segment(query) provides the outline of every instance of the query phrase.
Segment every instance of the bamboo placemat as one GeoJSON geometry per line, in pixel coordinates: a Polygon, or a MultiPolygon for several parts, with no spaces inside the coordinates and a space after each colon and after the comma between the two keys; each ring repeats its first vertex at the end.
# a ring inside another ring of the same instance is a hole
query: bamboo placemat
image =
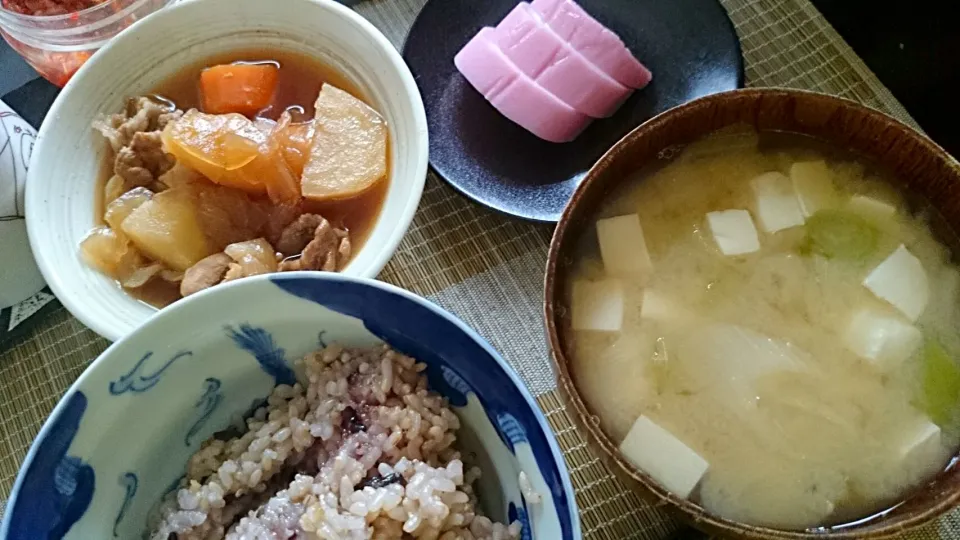
{"type": "MultiPolygon", "coordinates": [[[[431,173],[414,224],[380,278],[425,296],[456,313],[488,339],[516,367],[535,394],[559,438],[576,488],[585,539],[661,539],[678,530],[680,525],[663,511],[642,502],[620,484],[589,450],[560,403],[548,362],[541,321],[541,281],[552,227],[512,220],[468,202],[431,173]]],[[[889,113],[907,123],[916,126],[911,117],[807,0],[722,0],[734,23],[742,43],[748,86],[785,86],[819,91],[854,99],[889,113]]],[[[61,307],[13,347],[0,353],[0,500],[7,496],[30,443],[60,396],[93,358],[109,344],[84,327],[61,307]]],[[[368,0],[355,7],[400,47],[424,0],[368,0]]],[[[910,539],[960,538],[960,513],[955,512],[910,539]]]]}

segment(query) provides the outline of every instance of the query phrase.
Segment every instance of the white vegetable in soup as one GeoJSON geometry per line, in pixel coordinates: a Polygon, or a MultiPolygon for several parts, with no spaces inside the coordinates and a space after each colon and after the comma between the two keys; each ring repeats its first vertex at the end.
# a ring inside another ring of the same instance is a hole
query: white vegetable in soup
{"type": "Polygon", "coordinates": [[[727,133],[694,144],[657,170],[640,172],[608,197],[596,215],[596,229],[584,233],[571,273],[568,349],[578,389],[625,457],[677,496],[689,498],[722,517],[786,529],[828,526],[861,519],[889,507],[943,469],[960,442],[960,271],[950,260],[949,250],[931,233],[930,220],[939,219],[927,204],[907,206],[878,170],[805,138],[779,134],[727,133]]]}

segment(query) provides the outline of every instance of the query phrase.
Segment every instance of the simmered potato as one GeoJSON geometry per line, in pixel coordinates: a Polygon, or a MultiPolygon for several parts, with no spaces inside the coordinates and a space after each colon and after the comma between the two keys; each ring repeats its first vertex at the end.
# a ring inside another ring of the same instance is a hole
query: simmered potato
{"type": "Polygon", "coordinates": [[[352,95],[329,84],[324,84],[315,105],[316,112],[315,127],[316,131],[308,160],[301,179],[301,190],[304,197],[319,201],[349,198],[360,194],[385,177],[387,166],[387,127],[382,117],[374,110],[352,95]]]}
{"type": "Polygon", "coordinates": [[[121,195],[108,204],[104,215],[104,219],[113,230],[121,230],[121,226],[124,220],[137,208],[144,203],[152,198],[154,194],[149,189],[142,187],[137,187],[121,195]]]}
{"type": "Polygon", "coordinates": [[[127,235],[137,248],[152,258],[175,270],[184,271],[197,262],[215,251],[209,244],[200,225],[193,193],[188,189],[171,189],[158,194],[135,209],[122,223],[122,232],[127,235]]]}

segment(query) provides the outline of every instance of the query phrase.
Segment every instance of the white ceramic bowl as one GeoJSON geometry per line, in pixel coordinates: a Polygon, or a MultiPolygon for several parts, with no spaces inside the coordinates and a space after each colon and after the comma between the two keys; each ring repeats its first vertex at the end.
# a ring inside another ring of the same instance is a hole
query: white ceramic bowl
{"type": "Polygon", "coordinates": [[[327,273],[301,272],[258,276],[209,289],[169,307],[104,352],[67,392],[32,445],[8,502],[0,537],[9,540],[81,540],[142,537],[150,511],[185,471],[187,461],[205,439],[229,426],[234,415],[249,410],[251,403],[267,396],[276,383],[294,379],[294,360],[318,348],[318,341],[363,347],[384,341],[425,363],[430,388],[445,396],[461,421],[457,445],[483,473],[477,486],[481,506],[493,520],[522,522],[524,540],[581,540],[576,501],[563,458],[546,419],[514,370],[472,330],[445,311],[415,295],[380,282],[327,273]],[[522,471],[542,498],[541,502],[526,501],[518,480],[522,471]]]}
{"type": "Polygon", "coordinates": [[[390,258],[408,228],[421,196],[427,168],[428,137],[424,107],[411,73],[394,47],[374,26],[353,11],[331,0],[190,0],[158,12],[132,25],[97,53],[66,86],[51,109],[39,133],[31,161],[26,192],[26,217],[31,245],[39,267],[49,285],[67,309],[91,329],[114,341],[146,321],[157,310],[132,298],[112,280],[87,267],[79,258],[78,244],[95,224],[95,188],[108,147],[105,140],[90,127],[97,114],[120,112],[126,98],[146,93],[184,67],[224,52],[262,48],[266,50],[285,49],[314,56],[340,72],[366,92],[373,104],[385,117],[390,129],[391,179],[381,214],[367,241],[343,273],[361,277],[375,277],[390,258]]]}

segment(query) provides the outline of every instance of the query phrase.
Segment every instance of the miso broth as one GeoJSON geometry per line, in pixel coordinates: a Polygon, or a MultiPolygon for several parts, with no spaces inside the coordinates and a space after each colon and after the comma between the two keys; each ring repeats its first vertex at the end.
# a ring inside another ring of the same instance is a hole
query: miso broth
{"type": "Polygon", "coordinates": [[[946,467],[958,444],[957,401],[960,396],[958,301],[960,275],[942,238],[953,244],[942,222],[930,207],[894,190],[885,174],[860,159],[801,136],[736,130],[718,134],[682,149],[655,170],[641,171],[608,196],[597,215],[598,227],[587,227],[572,269],[568,296],[572,316],[563,336],[578,389],[610,438],[620,445],[642,415],[684,445],[701,461],[656,450],[660,440],[649,430],[635,435],[644,448],[634,462],[666,486],[685,486],[681,493],[720,516],[752,524],[792,529],[839,525],[889,508],[946,467]],[[642,233],[628,234],[637,215],[642,233]]]}

